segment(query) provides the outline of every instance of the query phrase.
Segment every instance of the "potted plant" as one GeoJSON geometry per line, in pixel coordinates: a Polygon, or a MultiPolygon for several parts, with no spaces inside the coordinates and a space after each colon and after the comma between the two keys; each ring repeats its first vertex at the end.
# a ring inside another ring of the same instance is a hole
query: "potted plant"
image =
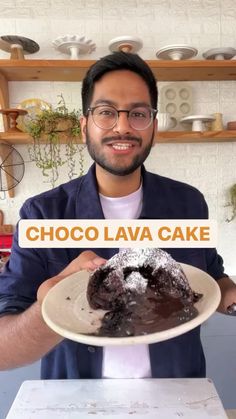
{"type": "Polygon", "coordinates": [[[60,94],[60,99],[55,109],[45,109],[30,122],[27,125],[27,130],[33,139],[33,143],[28,148],[30,159],[35,162],[36,166],[42,170],[43,176],[47,177],[53,188],[59,176],[59,168],[67,163],[68,169],[68,176],[70,179],[77,174],[75,170],[75,156],[78,152],[79,166],[79,176],[83,175],[83,162],[84,164],[83,151],[84,147],[81,143],[80,135],[81,131],[79,117],[80,119],[80,112],[74,110],[70,112],[66,106],[64,98],[60,94]],[[61,147],[62,141],[66,147],[61,147]]]}
{"type": "Polygon", "coordinates": [[[228,222],[232,221],[235,217],[236,219],[236,184],[234,184],[230,187],[229,192],[230,200],[226,206],[231,208],[231,215],[225,220],[228,222]]]}

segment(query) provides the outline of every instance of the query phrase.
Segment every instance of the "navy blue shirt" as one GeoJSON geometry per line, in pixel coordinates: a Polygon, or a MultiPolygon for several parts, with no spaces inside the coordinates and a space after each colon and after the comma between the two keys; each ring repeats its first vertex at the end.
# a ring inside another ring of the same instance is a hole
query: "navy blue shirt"
{"type": "MultiPolygon", "coordinates": [[[[36,296],[38,288],[43,281],[57,274],[85,249],[65,249],[61,248],[39,249],[23,249],[18,246],[18,234],[16,230],[10,259],[4,271],[0,276],[0,315],[11,313],[20,313],[36,301],[36,296]]],[[[86,175],[71,181],[52,190],[41,194],[27,200],[19,212],[22,219],[104,219],[99,197],[95,173],[95,165],[92,166],[86,175]]],[[[192,186],[148,172],[142,167],[143,185],[143,204],[140,219],[208,219],[208,211],[206,203],[202,194],[192,186]]],[[[205,377],[205,361],[200,338],[200,326],[193,330],[175,338],[162,342],[149,345],[152,377],[159,378],[205,377]]],[[[92,347],[65,339],[41,359],[41,375],[43,379],[53,379],[100,378],[102,373],[102,363],[103,349],[99,347],[92,347]]],[[[216,280],[224,276],[223,261],[215,249],[191,248],[183,249],[166,249],[177,261],[195,266],[207,272],[216,280]]],[[[107,259],[114,255],[119,249],[92,249],[99,255],[107,259]]]]}

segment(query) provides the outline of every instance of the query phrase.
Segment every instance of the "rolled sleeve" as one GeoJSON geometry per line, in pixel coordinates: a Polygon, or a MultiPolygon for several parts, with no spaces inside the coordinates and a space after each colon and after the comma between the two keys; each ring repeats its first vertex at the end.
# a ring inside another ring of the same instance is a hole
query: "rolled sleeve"
{"type": "Polygon", "coordinates": [[[222,257],[217,253],[216,249],[212,248],[214,249],[207,249],[206,252],[207,271],[214,279],[218,280],[224,277],[228,277],[228,275],[224,272],[224,268],[223,261],[222,257]]]}
{"type": "MultiPolygon", "coordinates": [[[[25,249],[20,247],[18,243],[18,226],[17,226],[13,241],[10,258],[0,276],[0,315],[11,313],[18,313],[23,311],[36,301],[37,290],[40,284],[45,280],[46,270],[46,262],[42,255],[44,253],[39,254],[36,249],[25,249]]],[[[33,218],[29,213],[29,209],[26,203],[20,211],[21,218],[33,218]]]]}

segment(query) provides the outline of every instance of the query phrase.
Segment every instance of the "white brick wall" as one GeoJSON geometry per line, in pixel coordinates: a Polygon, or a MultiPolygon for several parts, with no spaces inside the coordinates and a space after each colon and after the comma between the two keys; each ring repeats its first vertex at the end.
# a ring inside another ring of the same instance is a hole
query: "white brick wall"
{"type": "MultiPolygon", "coordinates": [[[[56,37],[69,33],[84,36],[96,42],[97,48],[90,58],[95,59],[108,53],[108,43],[113,37],[121,35],[137,35],[142,38],[144,46],[140,54],[144,59],[155,59],[155,52],[164,45],[179,43],[187,43],[196,47],[199,53],[197,58],[201,59],[202,52],[214,46],[236,46],[236,9],[234,0],[119,0],[41,0],[1,0],[0,5],[0,22],[1,34],[17,34],[30,37],[40,44],[40,52],[26,59],[47,58],[67,58],[52,47],[52,42],[56,37]]],[[[236,143],[208,143],[204,144],[161,144],[154,147],[146,165],[150,170],[191,184],[199,188],[204,194],[209,205],[210,216],[217,219],[219,223],[219,250],[224,258],[227,271],[231,274],[236,274],[236,265],[235,261],[236,245],[235,235],[236,229],[236,221],[226,223],[227,210],[224,205],[227,201],[227,190],[236,180],[236,143]]],[[[235,95],[236,82],[202,82],[189,83],[193,87],[194,113],[204,113],[223,112],[224,124],[230,120],[234,120],[236,112],[235,95]]],[[[26,98],[40,98],[56,105],[58,94],[63,93],[69,108],[80,108],[80,83],[22,82],[10,82],[10,102],[13,107],[26,98]]],[[[4,210],[6,223],[15,223],[18,217],[18,210],[26,198],[49,188],[43,181],[40,173],[29,160],[26,146],[17,146],[26,162],[26,174],[17,189],[15,199],[10,199],[1,194],[0,207],[4,210]]],[[[9,58],[7,53],[0,51],[0,58],[9,58]]],[[[60,182],[67,181],[66,173],[60,177],[60,182]]],[[[90,164],[90,158],[86,155],[86,169],[90,164]]]]}

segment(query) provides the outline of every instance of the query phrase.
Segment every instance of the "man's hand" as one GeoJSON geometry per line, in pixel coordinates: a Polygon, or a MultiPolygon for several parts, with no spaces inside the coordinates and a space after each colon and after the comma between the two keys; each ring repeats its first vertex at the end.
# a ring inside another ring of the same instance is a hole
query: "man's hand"
{"type": "Polygon", "coordinates": [[[76,258],[62,271],[56,276],[44,281],[38,289],[37,295],[37,299],[40,304],[42,304],[42,302],[49,290],[60,281],[66,277],[74,273],[82,270],[86,270],[91,272],[106,262],[106,259],[101,258],[92,251],[84,251],[76,258]]]}
{"type": "Polygon", "coordinates": [[[236,285],[234,281],[227,277],[226,277],[219,279],[217,282],[220,288],[221,292],[221,301],[219,306],[217,310],[218,311],[225,314],[228,314],[227,309],[230,306],[234,303],[236,303],[236,285]]]}

